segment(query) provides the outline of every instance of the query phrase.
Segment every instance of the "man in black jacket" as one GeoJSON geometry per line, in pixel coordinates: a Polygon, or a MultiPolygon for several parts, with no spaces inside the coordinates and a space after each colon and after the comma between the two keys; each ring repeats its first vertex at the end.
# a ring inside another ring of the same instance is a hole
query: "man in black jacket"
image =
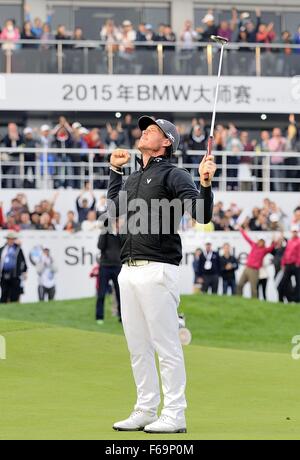
{"type": "Polygon", "coordinates": [[[236,277],[235,273],[239,265],[237,259],[232,255],[230,245],[227,243],[223,245],[223,254],[220,258],[220,270],[223,282],[223,295],[227,295],[229,287],[231,290],[231,294],[234,295],[236,294],[236,277]]]}
{"type": "Polygon", "coordinates": [[[181,239],[177,232],[183,214],[185,210],[201,223],[208,223],[212,216],[213,197],[211,189],[211,181],[216,169],[213,157],[209,156],[202,161],[199,167],[201,182],[201,191],[197,189],[189,173],[185,170],[178,168],[169,161],[170,157],[177,149],[180,138],[175,126],[167,120],[155,120],[144,115],[138,122],[142,133],[138,148],[142,154],[140,169],[127,178],[121,195],[123,168],[131,158],[127,150],[115,150],[111,157],[111,174],[108,195],[110,214],[113,210],[119,215],[124,215],[127,219],[126,225],[121,231],[122,247],[121,252],[122,268],[119,278],[121,301],[122,320],[131,358],[131,363],[137,389],[137,401],[134,411],[128,419],[114,424],[114,430],[131,431],[143,430],[152,433],[169,433],[186,432],[185,410],[186,406],[185,393],[186,379],[183,353],[179,338],[179,327],[177,310],[179,303],[179,267],[182,257],[181,239]],[[155,363],[155,351],[158,355],[164,395],[164,406],[161,417],[157,420],[157,412],[160,402],[160,391],[159,380],[155,363]]]}
{"type": "Polygon", "coordinates": [[[1,296],[0,303],[18,302],[22,291],[21,282],[21,278],[25,276],[27,272],[27,266],[23,252],[19,244],[17,244],[18,235],[14,232],[9,232],[6,238],[8,243],[4,247],[0,248],[0,268],[1,290],[1,296]]]}
{"type": "Polygon", "coordinates": [[[213,251],[212,246],[212,242],[208,237],[205,243],[205,248],[202,253],[199,259],[199,270],[202,274],[203,280],[203,284],[202,291],[207,293],[210,288],[213,294],[217,294],[218,292],[220,265],[219,256],[218,252],[213,251]]]}
{"type": "Polygon", "coordinates": [[[100,235],[98,243],[98,247],[101,251],[100,267],[99,274],[99,286],[96,310],[96,319],[98,324],[101,325],[104,323],[104,303],[106,294],[109,286],[109,282],[112,280],[115,290],[117,302],[119,320],[121,320],[120,299],[120,293],[118,281],[118,277],[122,266],[120,257],[121,247],[121,241],[119,233],[119,225],[117,220],[113,225],[112,231],[109,234],[105,229],[100,235]]]}

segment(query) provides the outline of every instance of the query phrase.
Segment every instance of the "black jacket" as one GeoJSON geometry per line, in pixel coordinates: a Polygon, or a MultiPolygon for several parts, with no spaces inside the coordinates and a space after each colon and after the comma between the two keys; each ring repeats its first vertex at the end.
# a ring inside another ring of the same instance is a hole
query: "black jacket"
{"type": "Polygon", "coordinates": [[[98,245],[98,249],[100,249],[101,253],[100,266],[121,266],[121,260],[120,256],[121,250],[121,240],[120,235],[116,235],[105,232],[105,233],[101,234],[99,238],[98,245]]]}
{"type": "Polygon", "coordinates": [[[210,187],[197,189],[188,171],[181,169],[170,163],[169,159],[162,157],[151,158],[147,166],[129,176],[123,187],[123,191],[127,192],[127,196],[119,193],[122,188],[122,176],[116,172],[111,171],[108,193],[109,209],[112,201],[116,207],[117,215],[123,215],[127,216],[126,234],[121,234],[122,246],[121,257],[122,263],[131,259],[148,260],[179,265],[182,258],[182,249],[180,236],[177,231],[184,211],[183,204],[188,212],[201,223],[207,223],[211,221],[213,204],[213,195],[210,187]],[[142,232],[132,232],[132,224],[138,222],[140,228],[155,223],[156,231],[142,232]],[[128,210],[130,203],[137,199],[142,199],[147,204],[147,208],[128,210]],[[156,205],[151,204],[151,200],[165,200],[164,213],[156,205]],[[170,208],[170,201],[178,199],[178,208],[177,213],[170,208]],[[167,218],[170,211],[171,219],[167,218]]]}
{"type": "MultiPolygon", "coordinates": [[[[19,246],[17,249],[16,265],[15,269],[12,274],[13,279],[14,278],[20,278],[22,274],[27,272],[27,266],[25,258],[22,250],[19,246]]],[[[2,258],[3,250],[8,246],[6,245],[1,248],[0,249],[0,280],[2,277],[2,258]]]]}
{"type": "Polygon", "coordinates": [[[235,279],[235,272],[238,268],[239,265],[237,259],[233,256],[232,255],[228,258],[223,257],[225,256],[220,257],[220,267],[221,275],[224,280],[230,280],[235,279]],[[226,270],[225,268],[228,263],[232,264],[233,268],[230,270],[226,270]]]}
{"type": "Polygon", "coordinates": [[[199,266],[198,271],[204,275],[202,276],[209,275],[219,275],[220,271],[220,260],[219,255],[218,253],[213,251],[213,252],[210,262],[211,260],[212,265],[210,270],[209,268],[209,270],[205,268],[205,263],[208,259],[206,257],[205,253],[202,253],[199,259],[199,266]]]}

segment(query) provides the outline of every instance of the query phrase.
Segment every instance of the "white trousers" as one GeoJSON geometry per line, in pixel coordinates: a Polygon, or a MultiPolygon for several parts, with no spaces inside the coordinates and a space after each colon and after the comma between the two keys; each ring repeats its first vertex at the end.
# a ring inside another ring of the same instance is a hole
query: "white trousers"
{"type": "Polygon", "coordinates": [[[131,363],[137,390],[137,402],[134,410],[143,410],[156,414],[160,401],[160,391],[159,380],[154,353],[157,352],[164,396],[164,404],[162,415],[166,415],[178,420],[184,418],[184,412],[186,408],[185,390],[186,378],[184,360],[182,348],[179,338],[179,325],[177,309],[179,305],[179,268],[174,265],[152,262],[147,265],[136,267],[130,267],[123,265],[119,278],[121,301],[121,311],[124,330],[131,358],[131,363]]]}

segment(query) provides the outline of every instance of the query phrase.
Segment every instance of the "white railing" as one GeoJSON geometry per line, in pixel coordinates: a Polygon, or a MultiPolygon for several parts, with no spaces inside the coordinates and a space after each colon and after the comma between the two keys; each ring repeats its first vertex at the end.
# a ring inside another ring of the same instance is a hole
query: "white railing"
{"type": "MultiPolygon", "coordinates": [[[[25,187],[43,189],[66,187],[81,189],[88,180],[96,188],[107,188],[110,173],[109,166],[109,150],[96,150],[76,149],[10,148],[0,147],[0,188],[21,188],[25,187]]],[[[292,152],[273,153],[267,152],[240,152],[236,154],[226,151],[214,151],[218,167],[213,187],[221,191],[231,190],[250,191],[300,191],[300,153],[292,152]],[[279,164],[274,164],[273,159],[283,157],[284,161],[279,164]]],[[[183,153],[178,151],[171,161],[183,168],[188,169],[194,178],[195,182],[199,182],[198,168],[199,163],[205,152],[189,151],[183,153]]],[[[129,150],[131,157],[130,163],[125,167],[125,174],[129,175],[139,167],[136,160],[140,153],[135,150],[129,150]]]]}
{"type": "MultiPolygon", "coordinates": [[[[87,73],[117,74],[127,72],[135,74],[191,74],[214,75],[217,63],[218,45],[213,43],[206,43],[196,42],[187,46],[182,42],[134,42],[131,53],[122,52],[121,42],[106,43],[102,41],[92,40],[75,41],[71,40],[20,40],[11,42],[0,40],[0,53],[4,57],[1,72],[6,73],[87,73]]],[[[223,74],[228,75],[249,75],[260,76],[264,75],[281,76],[293,76],[300,73],[300,45],[289,44],[229,43],[224,54],[223,74]],[[285,53],[285,49],[291,49],[292,53],[285,53]]]]}

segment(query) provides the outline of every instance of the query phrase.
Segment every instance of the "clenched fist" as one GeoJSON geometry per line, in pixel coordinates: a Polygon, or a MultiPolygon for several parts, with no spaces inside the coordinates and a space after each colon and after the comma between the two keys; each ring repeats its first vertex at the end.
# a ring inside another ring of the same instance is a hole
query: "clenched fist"
{"type": "Polygon", "coordinates": [[[123,149],[116,149],[112,154],[110,160],[111,166],[118,168],[122,167],[129,162],[130,158],[130,155],[128,151],[123,149]]]}
{"type": "Polygon", "coordinates": [[[205,156],[200,164],[199,169],[199,173],[202,187],[207,187],[211,186],[211,183],[217,168],[216,164],[214,160],[214,156],[212,155],[207,155],[209,156],[205,156]],[[205,175],[208,174],[208,179],[206,182],[204,179],[205,175]]]}

